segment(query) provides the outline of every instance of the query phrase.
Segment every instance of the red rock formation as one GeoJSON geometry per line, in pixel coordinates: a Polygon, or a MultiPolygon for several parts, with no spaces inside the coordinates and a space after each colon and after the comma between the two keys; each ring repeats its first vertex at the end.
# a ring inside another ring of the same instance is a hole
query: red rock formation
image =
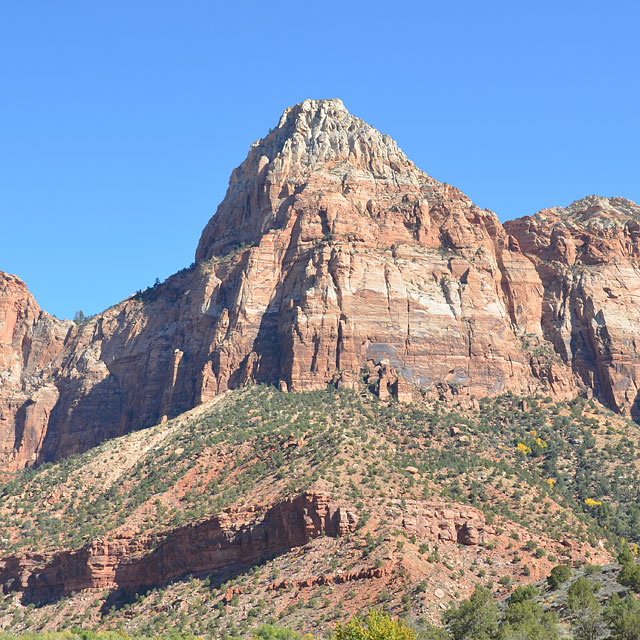
{"type": "Polygon", "coordinates": [[[640,324],[637,311],[640,303],[640,207],[629,200],[590,196],[567,207],[544,210],[532,217],[527,217],[504,224],[506,228],[535,266],[543,286],[541,326],[545,338],[586,387],[590,388],[603,402],[618,412],[640,418],[639,394],[640,382],[640,324]]]}
{"type": "Polygon", "coordinates": [[[403,517],[402,527],[408,532],[426,538],[436,539],[446,542],[454,542],[465,545],[477,545],[488,541],[491,535],[495,533],[493,528],[487,525],[483,514],[479,510],[470,508],[464,509],[443,508],[439,505],[421,505],[412,511],[415,515],[403,517]]]}
{"type": "Polygon", "coordinates": [[[29,601],[44,601],[86,589],[118,589],[133,591],[145,586],[165,584],[176,578],[193,573],[209,573],[228,570],[234,566],[252,564],[263,558],[281,554],[322,534],[331,536],[344,535],[354,530],[357,520],[354,514],[325,495],[303,494],[277,504],[266,512],[261,520],[247,521],[247,514],[226,512],[210,520],[171,531],[157,548],[150,536],[138,537],[131,533],[123,533],[108,541],[96,541],[76,551],[65,551],[48,556],[37,554],[9,557],[0,561],[0,584],[4,592],[18,591],[26,593],[29,601]]]}
{"type": "Polygon", "coordinates": [[[559,398],[574,396],[580,388],[591,388],[612,407],[628,413],[635,400],[636,379],[635,320],[624,310],[634,303],[637,223],[632,220],[614,236],[591,231],[581,236],[560,226],[547,237],[536,220],[525,219],[504,228],[493,213],[478,208],[456,188],[435,181],[413,165],[391,139],[349,114],[339,100],[307,101],[286,110],[275,130],[252,146],[246,159],[233,173],[226,197],[203,232],[193,266],[140,295],[134,296],[78,327],[55,321],[39,311],[19,281],[9,275],[0,280],[3,363],[0,393],[0,468],[16,468],[82,451],[103,440],[171,417],[218,393],[251,381],[279,383],[281,388],[294,391],[321,387],[336,379],[353,387],[367,363],[386,360],[399,377],[394,393],[409,401],[407,382],[445,394],[493,395],[509,391],[528,395],[539,390],[559,398]],[[557,269],[549,266],[554,259],[567,271],[580,259],[582,275],[556,279],[557,269]],[[612,250],[625,252],[625,267],[601,262],[612,250]],[[576,358],[572,341],[585,343],[576,358]]]}
{"type": "Polygon", "coordinates": [[[302,580],[283,580],[270,584],[269,591],[294,588],[301,589],[316,586],[334,584],[343,584],[348,582],[381,578],[393,574],[394,562],[388,561],[381,566],[337,573],[333,575],[326,575],[316,576],[302,580]]]}
{"type": "Polygon", "coordinates": [[[58,399],[58,390],[51,380],[56,370],[55,362],[63,350],[67,338],[73,330],[73,322],[56,320],[41,310],[21,280],[14,276],[0,272],[0,467],[20,468],[35,460],[45,435],[51,412],[58,399]]]}

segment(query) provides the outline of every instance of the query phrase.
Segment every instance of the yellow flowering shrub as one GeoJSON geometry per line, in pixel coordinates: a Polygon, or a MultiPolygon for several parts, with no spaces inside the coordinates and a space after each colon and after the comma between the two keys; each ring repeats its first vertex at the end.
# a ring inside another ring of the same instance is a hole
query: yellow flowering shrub
{"type": "Polygon", "coordinates": [[[365,618],[353,617],[345,626],[339,623],[332,637],[332,640],[416,640],[416,632],[410,628],[401,620],[394,620],[389,615],[376,610],[370,610],[365,618]]]}

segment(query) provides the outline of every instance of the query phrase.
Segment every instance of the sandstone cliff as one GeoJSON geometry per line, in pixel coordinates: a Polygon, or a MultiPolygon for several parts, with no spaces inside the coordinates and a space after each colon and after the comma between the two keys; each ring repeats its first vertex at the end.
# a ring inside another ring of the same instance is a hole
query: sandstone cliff
{"type": "Polygon", "coordinates": [[[53,319],[41,312],[18,278],[4,275],[0,284],[2,383],[0,390],[0,467],[13,469],[82,451],[101,441],[175,415],[222,391],[253,381],[271,382],[293,391],[321,387],[338,378],[347,384],[365,367],[385,361],[405,381],[437,392],[494,395],[510,390],[524,395],[539,391],[563,399],[589,388],[608,405],[632,414],[636,388],[635,307],[637,206],[623,200],[628,221],[615,231],[597,232],[584,223],[574,225],[585,231],[560,229],[561,212],[519,220],[504,228],[492,212],[478,208],[456,188],[437,182],[418,169],[389,138],[348,113],[339,100],[307,101],[286,110],[276,128],[251,147],[247,159],[233,172],[227,195],[201,236],[194,265],[150,290],[126,300],[79,327],[53,319]],[[579,278],[573,262],[571,242],[580,247],[579,278]],[[618,264],[599,259],[608,251],[621,254],[618,264]],[[562,307],[561,330],[556,318],[562,307]]]}
{"type": "Polygon", "coordinates": [[[252,564],[261,559],[284,553],[320,535],[344,535],[354,530],[357,518],[353,513],[334,503],[325,495],[303,494],[275,505],[256,522],[246,518],[252,514],[224,513],[204,522],[174,530],[156,548],[150,536],[137,537],[132,533],[119,535],[112,541],[96,541],[77,551],[65,551],[50,555],[30,554],[5,558],[0,561],[0,585],[5,593],[13,591],[26,592],[28,602],[45,601],[85,589],[120,589],[131,592],[144,586],[162,585],[187,574],[229,571],[232,567],[252,564]]]}
{"type": "Polygon", "coordinates": [[[61,354],[74,325],[68,321],[59,321],[42,311],[21,280],[13,276],[0,272],[0,468],[8,462],[10,467],[18,468],[35,461],[43,443],[51,413],[59,398],[58,389],[53,381],[57,370],[56,361],[61,354]]]}
{"type": "Polygon", "coordinates": [[[533,263],[543,285],[541,327],[545,338],[551,347],[571,368],[576,377],[611,409],[638,419],[640,415],[638,390],[640,386],[640,324],[638,312],[640,308],[640,206],[622,198],[605,198],[590,196],[565,207],[544,210],[532,217],[527,217],[506,223],[505,228],[517,241],[523,252],[533,263]]]}

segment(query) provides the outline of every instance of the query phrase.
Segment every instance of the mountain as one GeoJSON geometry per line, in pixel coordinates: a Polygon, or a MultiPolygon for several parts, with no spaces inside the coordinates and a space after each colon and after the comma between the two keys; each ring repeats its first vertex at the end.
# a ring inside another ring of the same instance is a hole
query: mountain
{"type": "Polygon", "coordinates": [[[504,227],[516,240],[523,253],[534,263],[544,290],[542,301],[541,325],[545,338],[562,361],[570,364],[574,376],[605,404],[617,412],[639,419],[640,353],[640,326],[636,311],[640,302],[639,260],[640,256],[640,206],[626,199],[589,196],[566,207],[543,210],[534,216],[507,222],[504,227]]]}
{"type": "MultiPolygon", "coordinates": [[[[593,574],[592,563],[608,563],[627,542],[640,543],[640,479],[635,448],[640,439],[637,372],[640,207],[626,199],[591,197],[503,224],[450,185],[439,183],[414,166],[391,139],[349,114],[340,100],[306,101],[289,109],[232,174],[226,197],[203,231],[193,265],[87,320],[60,320],[42,311],[19,277],[0,272],[0,629],[14,632],[78,627],[148,634],[183,631],[207,637],[248,637],[261,620],[313,633],[375,606],[416,623],[439,622],[448,602],[468,597],[479,583],[504,600],[516,584],[543,579],[559,561],[593,574]]],[[[565,593],[540,596],[545,607],[567,599],[565,593]]],[[[614,569],[610,566],[600,578],[609,593],[614,569]]]]}
{"type": "Polygon", "coordinates": [[[289,391],[320,389],[330,383],[354,389],[364,368],[381,367],[378,387],[407,399],[413,384],[435,397],[545,394],[559,400],[592,393],[607,406],[625,415],[637,416],[638,330],[636,307],[639,207],[623,199],[586,198],[565,209],[553,209],[503,225],[492,212],[478,208],[456,188],[437,182],[418,169],[389,138],[348,113],[340,100],[308,100],[286,110],[275,129],[251,147],[246,160],[233,172],[225,198],[201,235],[194,264],[161,284],[136,295],[79,325],[43,313],[18,277],[0,275],[0,465],[9,471],[83,452],[105,440],[173,418],[223,392],[251,383],[269,382],[289,391]]]}

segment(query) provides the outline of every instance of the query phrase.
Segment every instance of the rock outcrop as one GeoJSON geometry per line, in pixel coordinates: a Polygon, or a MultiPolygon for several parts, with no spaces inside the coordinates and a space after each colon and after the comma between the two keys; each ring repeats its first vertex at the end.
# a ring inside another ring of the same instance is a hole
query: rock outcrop
{"type": "Polygon", "coordinates": [[[572,370],[581,383],[613,410],[640,419],[640,323],[638,313],[640,305],[640,206],[622,198],[605,198],[591,196],[575,202],[568,207],[544,210],[532,217],[525,217],[505,224],[506,229],[517,241],[522,251],[533,263],[543,285],[541,328],[549,350],[555,352],[572,370]]]}
{"type": "Polygon", "coordinates": [[[225,572],[236,566],[250,565],[262,559],[282,554],[321,535],[336,536],[353,532],[358,520],[353,512],[322,494],[303,494],[276,504],[257,520],[246,520],[251,514],[225,513],[206,521],[171,531],[157,547],[150,536],[136,536],[133,532],[119,534],[112,540],[101,540],[75,551],[64,551],[52,555],[30,554],[5,558],[0,563],[0,586],[5,594],[14,591],[25,593],[30,602],[49,601],[84,589],[111,589],[134,591],[142,587],[162,585],[187,574],[225,572]]]}
{"type": "Polygon", "coordinates": [[[291,391],[317,388],[337,380],[353,385],[365,367],[385,365],[397,377],[396,393],[409,400],[408,383],[443,394],[486,395],[542,392],[561,399],[589,389],[614,409],[633,414],[636,386],[635,307],[637,207],[627,202],[628,223],[617,231],[596,231],[581,221],[581,231],[564,228],[560,212],[514,222],[505,228],[491,211],[479,209],[457,189],[432,179],[410,162],[392,140],[348,113],[339,100],[307,101],[286,110],[276,128],[251,147],[247,158],[233,173],[225,199],[201,235],[194,264],[163,283],[125,301],[81,325],[57,321],[42,313],[17,278],[3,276],[0,306],[2,374],[0,393],[0,468],[14,469],[83,451],[101,441],[172,417],[223,391],[250,382],[269,382],[291,391]],[[617,263],[605,263],[611,252],[622,252],[617,263]]]}
{"type": "Polygon", "coordinates": [[[63,351],[68,337],[74,326],[71,321],[59,321],[42,311],[21,280],[14,276],[0,272],[0,467],[20,468],[36,461],[44,439],[52,412],[59,398],[58,389],[53,381],[57,369],[56,362],[63,351]]]}
{"type": "MultiPolygon", "coordinates": [[[[473,508],[450,508],[437,504],[425,504],[412,502],[408,514],[402,517],[402,528],[409,534],[413,534],[423,539],[433,539],[445,542],[452,542],[468,546],[478,545],[487,542],[495,533],[495,528],[487,524],[484,515],[480,510],[473,508]]],[[[398,505],[401,501],[395,501],[398,505]]]]}

